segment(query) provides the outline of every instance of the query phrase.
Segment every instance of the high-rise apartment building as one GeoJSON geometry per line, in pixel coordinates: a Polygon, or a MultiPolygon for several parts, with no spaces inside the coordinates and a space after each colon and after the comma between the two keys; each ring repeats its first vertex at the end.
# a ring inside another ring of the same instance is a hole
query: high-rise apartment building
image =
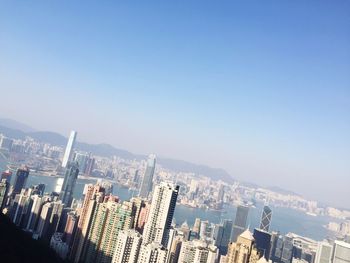
{"type": "Polygon", "coordinates": [[[28,202],[30,198],[30,191],[27,190],[23,188],[20,194],[16,194],[14,200],[13,200],[10,212],[10,217],[14,224],[15,224],[18,226],[20,226],[23,221],[22,220],[23,217],[26,213],[28,202]]]}
{"type": "Polygon", "coordinates": [[[37,225],[36,233],[39,238],[44,238],[48,236],[49,229],[50,225],[50,221],[53,205],[51,202],[47,202],[49,203],[44,204],[42,208],[38,222],[38,227],[37,225]]]}
{"type": "Polygon", "coordinates": [[[264,230],[264,231],[268,232],[270,227],[272,215],[272,211],[270,207],[266,205],[263,208],[261,220],[260,225],[260,229],[264,230]]]}
{"type": "Polygon", "coordinates": [[[148,243],[155,242],[166,246],[168,241],[169,235],[169,230],[170,230],[179,191],[179,186],[168,183],[163,182],[156,186],[153,196],[149,214],[148,219],[145,226],[144,233],[144,238],[143,242],[147,244],[148,243]]]}
{"type": "Polygon", "coordinates": [[[94,212],[86,243],[86,255],[83,262],[101,262],[97,259],[103,257],[100,254],[102,253],[101,244],[104,237],[106,224],[107,224],[106,220],[109,212],[109,208],[112,204],[113,203],[109,202],[104,203],[98,203],[94,212]]]}
{"type": "Polygon", "coordinates": [[[156,160],[156,156],[152,154],[150,154],[148,159],[147,162],[146,170],[144,175],[143,178],[140,190],[139,196],[143,198],[148,198],[149,195],[152,190],[153,184],[153,178],[155,170],[156,160]]]}
{"type": "Polygon", "coordinates": [[[84,190],[85,195],[82,207],[79,212],[79,219],[70,255],[71,260],[75,262],[80,262],[85,256],[86,250],[86,246],[87,238],[90,228],[97,203],[102,203],[104,196],[104,189],[99,185],[90,185],[92,184],[86,186],[85,191],[84,190]]]}
{"type": "Polygon", "coordinates": [[[100,250],[102,251],[102,257],[101,262],[110,262],[113,256],[115,249],[116,244],[116,240],[118,236],[120,231],[125,230],[131,229],[133,225],[134,215],[134,207],[132,202],[125,201],[120,204],[111,202],[108,215],[106,219],[106,224],[103,237],[101,244],[100,250]]]}
{"type": "Polygon", "coordinates": [[[60,194],[60,198],[65,206],[68,207],[70,206],[73,199],[73,194],[79,172],[79,166],[77,162],[69,162],[66,168],[65,176],[60,194]]]}
{"type": "Polygon", "coordinates": [[[172,244],[168,244],[168,252],[167,259],[169,263],[174,263],[178,262],[182,244],[183,240],[184,239],[180,236],[179,235],[175,235],[171,243],[172,244]]]}
{"type": "Polygon", "coordinates": [[[143,207],[141,207],[138,217],[138,219],[136,225],[136,230],[137,230],[141,233],[143,233],[146,221],[148,218],[149,213],[150,209],[150,204],[149,202],[145,202],[143,207]]]}
{"type": "Polygon", "coordinates": [[[237,207],[235,219],[234,223],[231,237],[231,241],[235,242],[240,234],[243,233],[246,228],[248,215],[249,211],[249,207],[248,206],[240,205],[237,207]]]}
{"type": "Polygon", "coordinates": [[[60,218],[59,223],[58,223],[56,232],[63,233],[66,226],[66,225],[68,218],[68,214],[75,211],[76,210],[70,207],[67,207],[63,205],[63,207],[60,218]]]}
{"type": "MultiPolygon", "coordinates": [[[[140,215],[142,208],[144,208],[146,206],[145,202],[142,198],[138,197],[134,197],[129,200],[133,203],[135,210],[135,214],[134,218],[133,227],[134,228],[138,230],[138,223],[140,219],[140,215]]],[[[139,232],[141,232],[140,230],[139,232]]]]}
{"type": "Polygon", "coordinates": [[[29,216],[27,222],[26,230],[29,231],[34,232],[36,228],[39,217],[40,217],[41,211],[44,201],[43,197],[42,197],[38,195],[32,195],[31,198],[33,202],[31,208],[29,212],[29,216]]]}
{"type": "Polygon", "coordinates": [[[114,252],[119,232],[131,228],[133,223],[133,203],[125,201],[121,204],[117,202],[117,198],[109,198],[107,202],[97,204],[93,217],[87,240],[85,262],[111,262],[114,252]]]}
{"type": "Polygon", "coordinates": [[[208,246],[206,242],[205,241],[197,240],[192,240],[194,241],[189,241],[183,242],[181,248],[179,258],[179,262],[194,263],[200,262],[209,263],[214,263],[216,262],[217,254],[217,249],[215,246],[211,245],[208,246]]]}
{"type": "Polygon", "coordinates": [[[79,217],[75,211],[72,211],[67,214],[67,218],[65,228],[63,234],[63,239],[68,246],[70,248],[71,248],[74,238],[78,224],[79,217]]]}
{"type": "Polygon", "coordinates": [[[154,243],[150,243],[141,245],[140,251],[137,263],[166,263],[167,255],[167,251],[163,246],[158,243],[152,242],[154,243]]]}
{"type": "Polygon", "coordinates": [[[73,150],[74,147],[77,134],[77,132],[75,131],[71,131],[65,151],[62,162],[62,167],[65,169],[68,163],[71,159],[73,150]]]}
{"type": "Polygon", "coordinates": [[[137,263],[138,258],[142,241],[142,235],[133,229],[129,229],[131,230],[121,230],[117,238],[115,249],[113,257],[112,263],[137,263]]]}
{"type": "Polygon", "coordinates": [[[62,213],[64,206],[61,201],[53,201],[52,204],[52,209],[50,219],[49,221],[50,225],[48,231],[48,235],[46,238],[47,241],[49,241],[51,237],[57,230],[58,225],[60,221],[62,213]]]}
{"type": "Polygon", "coordinates": [[[7,195],[9,190],[9,186],[10,186],[6,179],[2,179],[0,183],[0,213],[2,213],[2,211],[6,203],[7,199],[7,195]]]}

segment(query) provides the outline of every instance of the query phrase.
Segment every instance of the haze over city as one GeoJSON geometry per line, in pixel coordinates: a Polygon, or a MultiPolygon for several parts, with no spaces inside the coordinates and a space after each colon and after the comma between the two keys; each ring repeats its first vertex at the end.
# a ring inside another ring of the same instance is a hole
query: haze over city
{"type": "Polygon", "coordinates": [[[350,162],[350,36],[349,1],[337,1],[337,5],[330,1],[272,1],[268,4],[256,0],[253,4],[224,1],[220,5],[204,1],[168,4],[147,2],[132,6],[126,3],[106,3],[72,2],[48,3],[43,1],[25,3],[5,2],[0,5],[0,88],[1,94],[0,115],[25,123],[38,130],[56,131],[66,136],[71,129],[79,130],[79,141],[94,143],[105,142],[135,153],[150,153],[226,169],[235,179],[267,186],[278,186],[324,202],[349,208],[350,162]]]}

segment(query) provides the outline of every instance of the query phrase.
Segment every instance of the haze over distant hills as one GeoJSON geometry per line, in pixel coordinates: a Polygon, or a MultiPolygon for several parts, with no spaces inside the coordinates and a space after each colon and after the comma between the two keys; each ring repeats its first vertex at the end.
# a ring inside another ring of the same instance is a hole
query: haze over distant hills
{"type": "MultiPolygon", "coordinates": [[[[36,140],[54,145],[59,145],[64,147],[66,145],[68,138],[57,133],[48,131],[37,131],[29,126],[10,119],[0,118],[0,133],[12,138],[23,139],[28,135],[36,140]]],[[[165,168],[178,172],[191,172],[209,177],[216,180],[220,179],[231,184],[234,181],[232,176],[223,169],[209,167],[205,165],[199,165],[184,161],[167,158],[157,157],[157,162],[165,168]]],[[[132,153],[126,150],[116,148],[106,143],[98,144],[90,144],[78,141],[75,147],[82,151],[91,152],[95,155],[109,157],[115,155],[125,159],[134,159],[138,160],[147,159],[146,155],[132,153]]]]}
{"type": "MultiPolygon", "coordinates": [[[[39,141],[65,147],[68,138],[58,133],[47,131],[39,131],[27,125],[14,120],[4,118],[0,118],[0,133],[12,138],[23,139],[27,136],[29,136],[39,141]]],[[[168,158],[157,157],[157,162],[165,168],[178,172],[191,172],[203,175],[215,180],[221,180],[230,183],[234,183],[234,179],[226,170],[219,168],[213,168],[205,165],[195,164],[190,162],[168,158]]],[[[146,159],[148,155],[136,154],[132,153],[126,150],[117,148],[107,143],[95,144],[91,144],[77,141],[76,146],[81,151],[91,152],[96,155],[105,157],[118,156],[122,158],[132,160],[134,159],[139,160],[146,159]]],[[[292,191],[282,189],[276,186],[265,187],[265,188],[278,193],[285,194],[300,195],[292,191]]],[[[244,185],[251,187],[258,188],[259,186],[253,183],[247,182],[240,182],[244,185]]]]}
{"type": "Polygon", "coordinates": [[[31,127],[27,125],[11,119],[5,118],[0,118],[0,125],[2,126],[16,130],[19,130],[25,132],[35,132],[36,130],[31,127]]]}

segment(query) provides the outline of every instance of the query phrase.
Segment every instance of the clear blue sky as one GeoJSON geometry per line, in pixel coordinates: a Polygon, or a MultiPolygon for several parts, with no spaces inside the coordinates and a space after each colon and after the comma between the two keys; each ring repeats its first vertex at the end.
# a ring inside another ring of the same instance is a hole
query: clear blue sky
{"type": "Polygon", "coordinates": [[[0,115],[18,120],[41,130],[52,130],[68,135],[70,129],[78,129],[80,140],[88,142],[107,142],[136,153],[151,153],[224,168],[236,178],[268,186],[275,185],[301,193],[306,196],[337,205],[349,207],[350,161],[350,1],[288,0],[256,1],[151,1],[130,2],[99,1],[2,1],[0,5],[0,88],[1,92],[0,115]]]}

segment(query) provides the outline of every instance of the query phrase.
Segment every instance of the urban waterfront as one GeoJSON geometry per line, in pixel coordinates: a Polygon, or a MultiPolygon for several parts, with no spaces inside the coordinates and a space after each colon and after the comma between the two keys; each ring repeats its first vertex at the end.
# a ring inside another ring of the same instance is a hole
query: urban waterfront
{"type": "MultiPolygon", "coordinates": [[[[282,235],[291,232],[309,237],[311,238],[320,241],[328,237],[332,237],[334,234],[323,227],[331,221],[337,221],[336,219],[325,216],[312,216],[300,211],[293,209],[281,207],[273,207],[273,215],[271,225],[271,230],[280,231],[282,235]]],[[[196,208],[192,208],[181,205],[176,205],[174,218],[176,223],[180,225],[186,221],[189,226],[193,225],[196,218],[200,218],[202,220],[207,220],[211,223],[218,224],[224,219],[234,219],[236,208],[233,206],[225,206],[225,212],[196,208]]],[[[27,181],[28,186],[40,184],[45,184],[45,192],[53,192],[56,184],[59,177],[49,177],[31,173],[27,181]]],[[[259,225],[262,209],[262,204],[257,203],[255,207],[250,208],[249,215],[249,219],[248,223],[251,230],[259,225]]],[[[138,194],[113,182],[113,194],[118,196],[122,200],[128,200],[134,195],[138,194]]],[[[95,179],[78,179],[74,191],[74,198],[78,199],[82,199],[83,190],[85,184],[94,183],[99,179],[95,179]]],[[[0,167],[2,170],[6,169],[6,161],[0,156],[0,167]]]]}
{"type": "MultiPolygon", "coordinates": [[[[293,209],[278,207],[273,207],[273,216],[271,226],[272,230],[279,231],[283,234],[290,232],[307,236],[316,240],[322,240],[332,234],[324,227],[330,220],[330,218],[323,216],[311,216],[299,211],[293,209]]],[[[235,206],[226,206],[225,209],[228,212],[222,212],[197,208],[192,208],[180,205],[177,204],[174,217],[177,224],[181,224],[186,221],[189,226],[193,225],[196,217],[201,218],[201,220],[207,220],[211,223],[220,223],[222,219],[234,219],[235,211],[235,206]]],[[[53,191],[58,177],[50,177],[31,174],[28,180],[28,186],[41,183],[45,184],[45,191],[49,192],[53,191]]],[[[251,208],[249,214],[249,219],[248,223],[252,229],[258,226],[260,221],[262,206],[261,204],[257,204],[255,208],[251,208]]],[[[118,196],[122,200],[127,200],[137,193],[135,193],[114,183],[113,186],[113,194],[118,196]]],[[[74,192],[74,198],[79,199],[81,198],[85,184],[97,182],[93,179],[78,179],[74,192]]]]}

